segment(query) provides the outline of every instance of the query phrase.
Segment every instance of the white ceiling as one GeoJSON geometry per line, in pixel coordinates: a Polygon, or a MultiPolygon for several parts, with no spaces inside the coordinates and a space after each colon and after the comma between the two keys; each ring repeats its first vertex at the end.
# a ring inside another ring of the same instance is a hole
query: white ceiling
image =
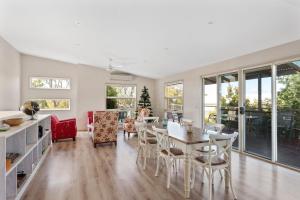
{"type": "Polygon", "coordinates": [[[148,77],[157,78],[199,67],[211,63],[220,61],[300,39],[300,0],[25,0],[0,0],[0,34],[17,49],[23,53],[74,63],[79,63],[101,67],[107,66],[109,57],[113,59],[115,65],[123,64],[123,71],[148,77]]]}

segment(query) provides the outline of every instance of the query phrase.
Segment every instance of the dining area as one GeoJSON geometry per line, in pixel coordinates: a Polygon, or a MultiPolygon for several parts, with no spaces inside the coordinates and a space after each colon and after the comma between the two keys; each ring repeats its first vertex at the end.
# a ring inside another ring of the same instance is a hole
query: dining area
{"type": "Polygon", "coordinates": [[[171,178],[179,173],[183,173],[183,182],[181,183],[182,192],[185,199],[191,198],[191,193],[199,183],[203,185],[207,185],[208,190],[203,191],[210,200],[214,199],[214,181],[216,176],[222,183],[223,187],[218,187],[218,190],[222,189],[229,193],[230,199],[238,199],[234,189],[234,184],[232,180],[232,174],[231,170],[232,166],[231,158],[232,144],[238,138],[238,133],[226,134],[221,131],[226,127],[222,124],[217,124],[205,125],[202,129],[193,125],[193,121],[182,117],[180,121],[166,120],[159,120],[159,117],[142,117],[134,122],[137,134],[137,153],[136,164],[144,170],[150,167],[155,167],[153,176],[158,177],[163,173],[166,173],[166,179],[165,186],[168,191],[172,189],[171,178]],[[148,165],[149,161],[156,164],[148,165]]]}

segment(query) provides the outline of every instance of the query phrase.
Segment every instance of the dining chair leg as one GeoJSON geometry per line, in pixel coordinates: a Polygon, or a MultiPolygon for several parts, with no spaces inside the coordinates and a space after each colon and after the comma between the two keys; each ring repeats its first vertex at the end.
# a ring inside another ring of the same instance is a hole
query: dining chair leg
{"type": "Polygon", "coordinates": [[[147,157],[148,149],[145,145],[144,149],[144,153],[143,151],[144,156],[144,160],[143,167],[144,171],[146,168],[147,157]]]}
{"type": "Polygon", "coordinates": [[[228,175],[230,187],[232,194],[234,198],[234,200],[237,200],[237,198],[235,194],[235,192],[233,188],[232,182],[232,178],[230,169],[228,170],[227,168],[226,171],[228,175]]]}
{"type": "Polygon", "coordinates": [[[204,182],[204,174],[205,170],[204,172],[205,169],[203,167],[201,175],[201,180],[203,184],[204,182]]]}
{"type": "Polygon", "coordinates": [[[137,158],[136,159],[136,163],[138,163],[139,155],[140,155],[141,147],[138,147],[137,158]]]}
{"type": "Polygon", "coordinates": [[[212,198],[212,172],[211,168],[207,169],[209,170],[208,176],[209,182],[209,200],[213,199],[212,198]]]}
{"type": "Polygon", "coordinates": [[[169,161],[167,164],[167,187],[169,190],[170,186],[170,177],[171,173],[170,175],[171,171],[171,164],[169,161]]]}
{"type": "Polygon", "coordinates": [[[215,170],[212,170],[212,185],[214,185],[214,178],[215,170]]]}
{"type": "Polygon", "coordinates": [[[157,164],[156,169],[155,176],[158,176],[160,165],[160,156],[158,156],[157,159],[157,164]]]}
{"type": "Polygon", "coordinates": [[[223,179],[223,176],[221,170],[217,170],[219,171],[219,176],[220,174],[221,179],[223,179]]]}

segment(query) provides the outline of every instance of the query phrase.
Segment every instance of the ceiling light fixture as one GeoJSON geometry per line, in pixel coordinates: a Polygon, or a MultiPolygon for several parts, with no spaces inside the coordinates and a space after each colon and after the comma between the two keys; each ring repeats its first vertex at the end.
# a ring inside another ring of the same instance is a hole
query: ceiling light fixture
{"type": "Polygon", "coordinates": [[[75,21],[75,24],[78,26],[81,24],[80,21],[75,21]]]}

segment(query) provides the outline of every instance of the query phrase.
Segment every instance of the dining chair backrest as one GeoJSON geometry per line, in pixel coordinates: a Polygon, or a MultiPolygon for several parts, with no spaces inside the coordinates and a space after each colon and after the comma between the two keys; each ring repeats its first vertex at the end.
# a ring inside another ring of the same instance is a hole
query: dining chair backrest
{"type": "Polygon", "coordinates": [[[134,124],[136,128],[137,131],[139,131],[146,128],[146,124],[143,122],[135,121],[134,124]]]}
{"type": "Polygon", "coordinates": [[[153,126],[152,127],[152,128],[155,133],[157,141],[157,147],[159,152],[164,151],[168,152],[167,156],[168,154],[169,156],[170,150],[170,144],[168,132],[166,129],[155,128],[157,127],[153,126]]]}
{"type": "Polygon", "coordinates": [[[152,123],[158,123],[159,121],[159,117],[144,117],[142,118],[143,122],[148,123],[150,121],[152,123]]]}
{"type": "Polygon", "coordinates": [[[145,141],[147,136],[146,132],[147,133],[146,125],[147,127],[146,123],[142,122],[135,121],[135,125],[137,132],[138,135],[138,139],[141,140],[141,139],[145,141]]]}
{"type": "Polygon", "coordinates": [[[204,130],[205,128],[205,132],[208,133],[212,133],[221,134],[223,129],[225,128],[225,125],[223,124],[209,124],[211,125],[206,124],[204,130]]]}
{"type": "Polygon", "coordinates": [[[193,124],[193,120],[185,118],[181,118],[181,124],[186,125],[192,125],[193,124]]]}
{"type": "Polygon", "coordinates": [[[168,133],[173,133],[178,131],[179,129],[180,131],[181,125],[177,122],[168,121],[167,125],[167,129],[168,133]]]}
{"type": "Polygon", "coordinates": [[[228,151],[231,151],[232,145],[233,143],[236,139],[238,135],[238,132],[235,132],[231,134],[213,134],[209,135],[210,142],[209,143],[209,159],[211,164],[211,160],[222,157],[226,162],[230,161],[231,159],[229,153],[228,155],[228,151]],[[212,152],[211,150],[213,146],[216,146],[218,150],[217,153],[212,152]]]}

